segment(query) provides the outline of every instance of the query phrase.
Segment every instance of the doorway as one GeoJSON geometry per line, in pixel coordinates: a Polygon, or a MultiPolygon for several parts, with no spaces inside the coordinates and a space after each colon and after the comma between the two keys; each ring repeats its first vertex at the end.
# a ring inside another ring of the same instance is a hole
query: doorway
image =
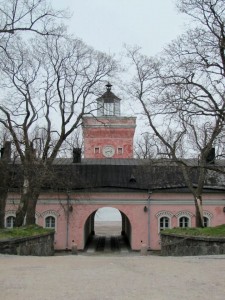
{"type": "Polygon", "coordinates": [[[88,236],[87,242],[85,248],[88,253],[115,253],[128,252],[130,249],[130,236],[131,228],[130,223],[127,217],[121,212],[117,209],[112,207],[102,207],[97,210],[91,214],[86,222],[85,228],[86,233],[91,232],[88,236]],[[91,228],[91,230],[87,230],[87,228],[91,228]]]}

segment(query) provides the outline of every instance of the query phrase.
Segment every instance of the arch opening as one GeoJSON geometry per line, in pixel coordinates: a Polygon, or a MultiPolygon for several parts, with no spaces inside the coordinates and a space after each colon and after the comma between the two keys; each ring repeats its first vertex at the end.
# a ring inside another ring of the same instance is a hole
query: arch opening
{"type": "Polygon", "coordinates": [[[118,209],[110,207],[104,207],[97,210],[94,217],[94,221],[95,235],[108,237],[109,236],[117,236],[121,234],[122,230],[122,218],[121,214],[118,209]]]}
{"type": "Polygon", "coordinates": [[[111,207],[102,207],[95,211],[90,215],[86,221],[84,231],[84,241],[85,247],[88,252],[116,252],[127,251],[130,249],[131,239],[131,227],[130,222],[127,216],[122,212],[115,208],[111,207]]]}

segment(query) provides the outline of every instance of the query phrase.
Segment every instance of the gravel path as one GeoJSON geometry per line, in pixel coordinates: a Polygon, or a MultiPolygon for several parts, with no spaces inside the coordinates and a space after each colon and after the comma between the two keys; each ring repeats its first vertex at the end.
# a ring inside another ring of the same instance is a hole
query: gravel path
{"type": "Polygon", "coordinates": [[[133,255],[121,256],[95,256],[97,255],[90,256],[80,254],[76,256],[30,257],[0,255],[0,300],[47,300],[51,299],[58,300],[72,299],[79,300],[103,300],[107,299],[118,300],[135,299],[174,300],[183,299],[194,300],[198,299],[211,300],[225,300],[225,255],[218,256],[198,257],[163,257],[150,255],[148,256],[133,255]]]}

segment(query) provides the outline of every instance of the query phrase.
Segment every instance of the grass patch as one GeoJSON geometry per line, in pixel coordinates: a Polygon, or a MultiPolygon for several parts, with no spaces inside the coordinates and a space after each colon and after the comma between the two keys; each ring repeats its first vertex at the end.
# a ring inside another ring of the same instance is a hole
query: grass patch
{"type": "Polygon", "coordinates": [[[214,227],[196,228],[179,228],[167,229],[162,232],[164,233],[180,235],[200,236],[204,236],[219,237],[225,237],[225,224],[222,225],[214,227]]]}
{"type": "Polygon", "coordinates": [[[55,230],[49,229],[47,229],[37,225],[31,225],[27,226],[17,227],[12,228],[0,229],[0,240],[7,239],[19,238],[33,236],[44,234],[54,231],[55,230]]]}

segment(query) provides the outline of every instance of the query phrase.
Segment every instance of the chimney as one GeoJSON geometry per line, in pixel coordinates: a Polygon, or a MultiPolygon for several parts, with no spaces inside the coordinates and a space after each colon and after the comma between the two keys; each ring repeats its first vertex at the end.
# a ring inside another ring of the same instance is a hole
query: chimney
{"type": "Polygon", "coordinates": [[[73,163],[81,163],[81,148],[74,148],[73,151],[73,163]]]}
{"type": "Polygon", "coordinates": [[[6,141],[3,148],[1,148],[1,158],[3,159],[10,160],[11,158],[11,143],[10,141],[6,141]]]}
{"type": "Polygon", "coordinates": [[[215,162],[215,148],[211,148],[206,158],[206,162],[212,164],[216,163],[215,162]]]}

